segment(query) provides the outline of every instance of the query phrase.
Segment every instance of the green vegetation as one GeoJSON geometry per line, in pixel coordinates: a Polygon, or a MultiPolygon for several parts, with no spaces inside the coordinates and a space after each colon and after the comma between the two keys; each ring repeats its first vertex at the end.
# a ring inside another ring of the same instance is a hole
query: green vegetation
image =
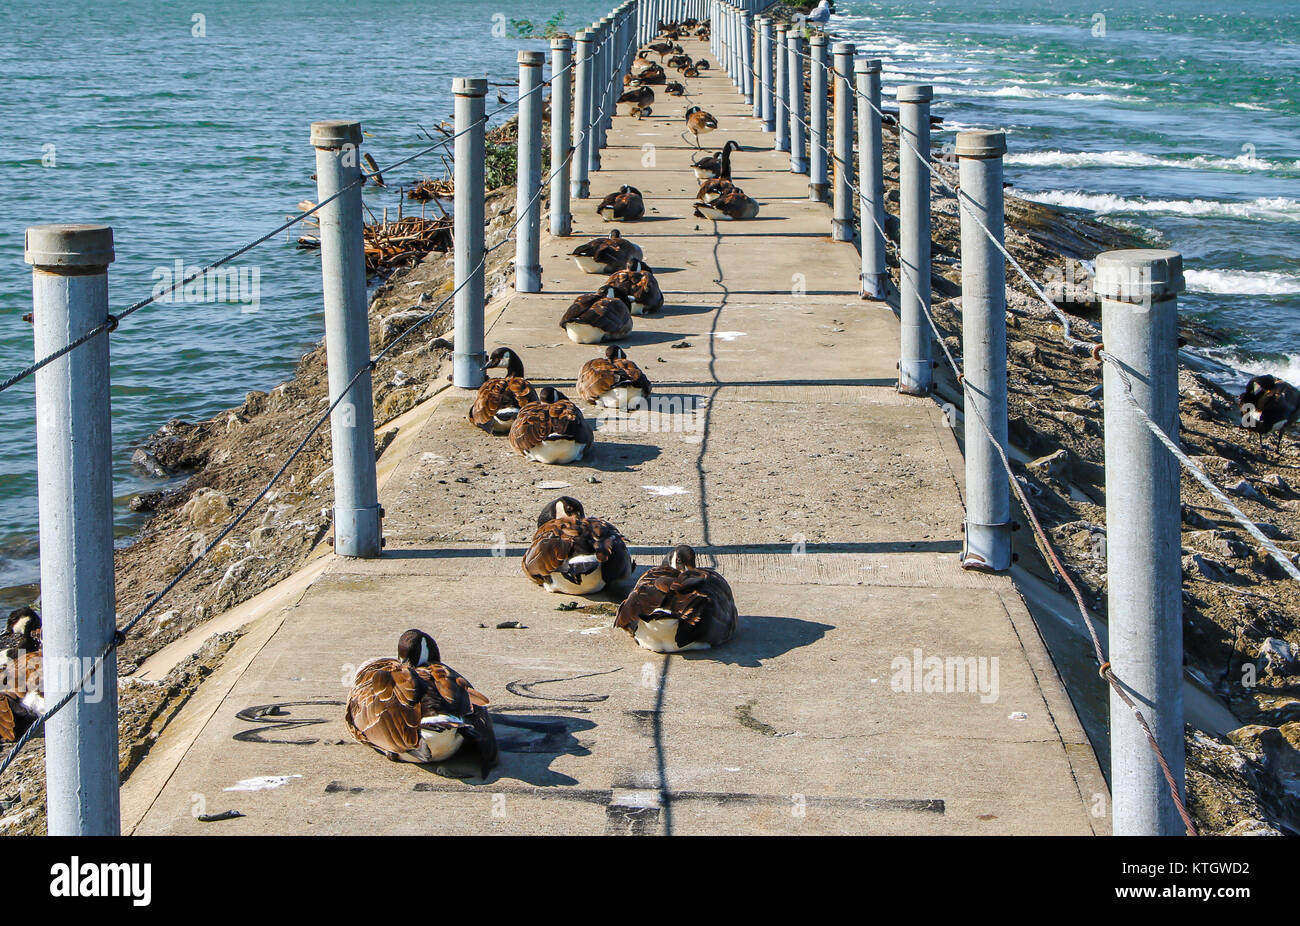
{"type": "MultiPolygon", "coordinates": [[[[498,142],[488,140],[485,144],[485,186],[488,191],[502,187],[515,185],[517,178],[517,145],[516,141],[498,142]]],[[[550,148],[548,139],[544,136],[542,150],[542,177],[544,182],[550,171],[550,148]]]]}

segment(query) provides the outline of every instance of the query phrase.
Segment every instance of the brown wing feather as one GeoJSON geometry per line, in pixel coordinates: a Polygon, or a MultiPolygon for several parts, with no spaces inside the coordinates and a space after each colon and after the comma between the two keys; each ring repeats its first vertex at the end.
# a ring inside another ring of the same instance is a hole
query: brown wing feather
{"type": "Polygon", "coordinates": [[[548,408],[549,429],[546,436],[553,434],[560,434],[580,443],[591,444],[594,438],[590,424],[586,421],[579,408],[571,401],[566,399],[551,404],[548,408]]]}
{"type": "Polygon", "coordinates": [[[611,390],[620,378],[620,372],[613,362],[606,358],[600,357],[589,361],[581,368],[576,385],[578,396],[594,404],[598,397],[611,390]]]}
{"type": "Polygon", "coordinates": [[[645,396],[649,396],[651,392],[651,384],[643,371],[632,360],[621,358],[612,362],[619,372],[619,378],[632,385],[640,388],[645,396]]]}
{"type": "Polygon", "coordinates": [[[509,433],[509,440],[513,448],[522,455],[526,455],[529,450],[539,445],[551,433],[549,405],[536,401],[522,409],[511,426],[509,433]]]}
{"type": "Polygon", "coordinates": [[[0,742],[14,742],[20,734],[17,729],[19,725],[16,716],[16,708],[21,708],[21,701],[16,692],[7,692],[0,692],[0,742]]]}
{"type": "Polygon", "coordinates": [[[565,523],[573,519],[555,519],[539,527],[523,560],[523,569],[532,581],[539,585],[543,584],[546,577],[560,568],[571,554],[573,537],[571,532],[566,532],[565,523]]]}
{"type": "Polygon", "coordinates": [[[384,659],[369,663],[360,669],[348,702],[345,721],[351,735],[360,742],[388,755],[395,756],[417,747],[420,742],[421,701],[427,685],[414,669],[397,659],[384,659]]]}

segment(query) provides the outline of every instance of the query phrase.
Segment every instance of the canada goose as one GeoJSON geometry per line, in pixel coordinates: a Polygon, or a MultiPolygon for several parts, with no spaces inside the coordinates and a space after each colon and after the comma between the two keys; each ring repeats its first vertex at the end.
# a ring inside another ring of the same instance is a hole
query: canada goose
{"type": "Polygon", "coordinates": [[[449,759],[468,740],[479,753],[481,777],[485,777],[499,755],[492,720],[485,707],[490,701],[471,686],[468,680],[441,662],[437,644],[429,634],[413,628],[399,637],[397,658],[373,658],[358,669],[346,707],[345,722],[352,737],[394,761],[434,763],[449,759]]]}
{"type": "Polygon", "coordinates": [[[611,345],[605,349],[604,356],[587,361],[580,370],[576,385],[577,394],[590,403],[610,408],[638,409],[644,406],[651,392],[651,384],[643,371],[616,345],[611,345]]]}
{"type": "Polygon", "coordinates": [[[739,190],[731,180],[722,178],[715,178],[703,181],[697,193],[696,201],[701,202],[709,200],[722,194],[739,190]]]}
{"type": "Polygon", "coordinates": [[[678,545],[661,563],[644,573],[618,610],[615,625],[631,634],[640,646],[661,653],[703,649],[722,644],[731,639],[737,629],[738,615],[731,589],[725,579],[714,570],[696,566],[695,552],[689,545],[678,545]]]}
{"type": "Polygon", "coordinates": [[[699,77],[699,70],[693,65],[688,65],[680,69],[681,74],[685,77],[690,78],[699,77]]]}
{"type": "Polygon", "coordinates": [[[664,88],[665,95],[680,96],[684,95],[685,91],[684,85],[677,81],[667,82],[664,88]]]}
{"type": "Polygon", "coordinates": [[[638,71],[634,71],[634,78],[644,84],[649,85],[660,85],[666,83],[666,75],[664,70],[659,64],[653,63],[647,63],[647,66],[638,71]]]}
{"type": "Polygon", "coordinates": [[[23,733],[44,710],[41,640],[41,617],[28,606],[11,611],[6,624],[7,633],[17,636],[17,645],[0,652],[0,741],[11,742],[23,733]]]}
{"type": "Polygon", "coordinates": [[[1238,404],[1241,414],[1241,426],[1255,432],[1262,446],[1263,435],[1273,432],[1277,434],[1276,452],[1280,451],[1281,441],[1286,430],[1292,426],[1300,415],[1300,391],[1293,385],[1270,374],[1262,374],[1251,379],[1238,399],[1238,404]]]}
{"type": "Polygon", "coordinates": [[[659,54],[662,61],[666,55],[673,51],[674,44],[670,41],[658,41],[648,45],[645,51],[651,51],[659,54]]]}
{"type": "Polygon", "coordinates": [[[731,160],[730,156],[732,151],[742,150],[742,146],[734,140],[728,140],[722,149],[713,155],[693,160],[692,165],[697,178],[703,180],[716,178],[731,179],[731,160]]]}
{"type": "Polygon", "coordinates": [[[506,434],[520,408],[531,402],[537,401],[536,391],[524,377],[523,363],[517,354],[507,347],[501,347],[493,351],[484,366],[484,370],[505,367],[507,376],[488,379],[480,385],[469,414],[470,420],[477,426],[493,434],[506,434]]]}
{"type": "Polygon", "coordinates": [[[718,126],[717,120],[709,113],[703,110],[698,106],[692,106],[686,111],[685,116],[687,127],[694,137],[697,148],[699,147],[699,136],[715,130],[718,126]]]}
{"type": "Polygon", "coordinates": [[[552,464],[564,464],[580,460],[595,441],[593,429],[583,416],[578,406],[553,387],[547,386],[539,390],[539,401],[523,407],[512,426],[509,437],[512,447],[530,461],[552,464]]]}
{"type": "Polygon", "coordinates": [[[643,198],[641,192],[635,188],[625,184],[617,191],[605,197],[598,206],[596,211],[605,221],[631,221],[641,218],[645,211],[643,198]]]}
{"type": "Polygon", "coordinates": [[[694,61],[694,64],[697,69],[702,71],[710,69],[710,64],[707,59],[702,58],[694,61]]]}
{"type": "Polygon", "coordinates": [[[636,316],[660,311],[664,305],[664,297],[652,270],[644,261],[635,260],[630,263],[628,268],[615,272],[606,280],[605,287],[614,287],[627,297],[632,316],[636,316]]]}
{"type": "Polygon", "coordinates": [[[618,99],[617,104],[648,105],[654,102],[655,96],[653,89],[643,84],[637,84],[624,91],[618,99]]]}
{"type": "Polygon", "coordinates": [[[679,70],[691,65],[693,63],[689,56],[682,54],[673,56],[666,61],[667,65],[679,70]]]}
{"type": "Polygon", "coordinates": [[[652,115],[652,109],[649,105],[635,104],[629,112],[629,115],[638,120],[643,119],[652,115]]]}
{"type": "Polygon", "coordinates": [[[619,230],[615,229],[606,237],[592,239],[570,252],[578,267],[587,273],[607,275],[628,266],[631,261],[643,259],[642,249],[637,245],[622,237],[619,230]]]}
{"type": "Polygon", "coordinates": [[[757,201],[748,196],[737,187],[730,191],[719,194],[709,201],[696,203],[694,211],[696,216],[713,220],[741,220],[755,218],[759,212],[759,205],[757,201]]]}
{"type": "Polygon", "coordinates": [[[617,340],[625,337],[632,332],[633,324],[629,296],[614,286],[603,286],[600,291],[581,296],[572,303],[560,321],[560,326],[576,344],[593,344],[608,340],[617,340]]]}
{"type": "Polygon", "coordinates": [[[587,517],[580,502],[568,496],[562,496],[544,507],[537,521],[538,526],[522,564],[523,570],[530,579],[550,592],[573,595],[591,595],[606,589],[619,589],[629,584],[635,564],[628,552],[625,540],[613,525],[601,519],[587,517]]]}

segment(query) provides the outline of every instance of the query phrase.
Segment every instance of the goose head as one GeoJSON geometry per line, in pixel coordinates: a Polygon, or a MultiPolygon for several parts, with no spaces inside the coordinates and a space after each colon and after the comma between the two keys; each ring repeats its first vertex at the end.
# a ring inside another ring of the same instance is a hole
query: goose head
{"type": "Polygon", "coordinates": [[[684,115],[687,120],[691,116],[698,112],[702,112],[701,107],[697,106],[692,106],[686,110],[684,115]]]}
{"type": "Polygon", "coordinates": [[[545,386],[538,391],[539,400],[544,403],[549,404],[565,400],[567,398],[558,389],[552,386],[545,386]]]}
{"type": "Polygon", "coordinates": [[[42,624],[40,616],[30,607],[22,607],[11,612],[7,620],[7,632],[16,635],[20,638],[20,648],[31,651],[40,649],[42,624]]]}
{"type": "Polygon", "coordinates": [[[626,359],[626,354],[622,348],[617,345],[611,344],[605,350],[605,357],[609,360],[613,361],[615,360],[626,359]]]}
{"type": "Polygon", "coordinates": [[[440,661],[440,654],[434,638],[426,632],[416,629],[410,629],[402,634],[398,643],[398,658],[412,667],[426,666],[440,661]]]}
{"type": "Polygon", "coordinates": [[[731,151],[737,151],[744,150],[742,145],[740,145],[736,140],[728,140],[724,146],[724,151],[730,152],[731,151]]]}
{"type": "Polygon", "coordinates": [[[496,368],[504,368],[509,376],[521,378],[524,374],[522,360],[509,347],[499,347],[488,358],[484,366],[484,371],[496,368]]]}
{"type": "Polygon", "coordinates": [[[577,500],[568,496],[561,496],[545,506],[539,515],[537,523],[539,528],[550,521],[565,517],[581,518],[585,516],[584,506],[577,500]]]}
{"type": "Polygon", "coordinates": [[[631,299],[628,293],[617,287],[612,285],[606,287],[603,291],[603,296],[607,298],[620,300],[623,303],[630,309],[631,305],[631,299]]]}
{"type": "Polygon", "coordinates": [[[680,570],[695,567],[696,563],[696,555],[694,550],[690,545],[682,544],[675,547],[662,561],[662,565],[680,570]]]}

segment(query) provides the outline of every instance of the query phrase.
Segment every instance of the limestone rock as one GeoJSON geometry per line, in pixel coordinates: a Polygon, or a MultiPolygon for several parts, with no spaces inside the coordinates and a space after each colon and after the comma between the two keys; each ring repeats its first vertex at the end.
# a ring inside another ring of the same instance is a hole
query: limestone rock
{"type": "Polygon", "coordinates": [[[182,508],[181,515],[193,528],[202,529],[223,524],[234,515],[234,501],[225,494],[210,488],[199,488],[182,508]]]}

